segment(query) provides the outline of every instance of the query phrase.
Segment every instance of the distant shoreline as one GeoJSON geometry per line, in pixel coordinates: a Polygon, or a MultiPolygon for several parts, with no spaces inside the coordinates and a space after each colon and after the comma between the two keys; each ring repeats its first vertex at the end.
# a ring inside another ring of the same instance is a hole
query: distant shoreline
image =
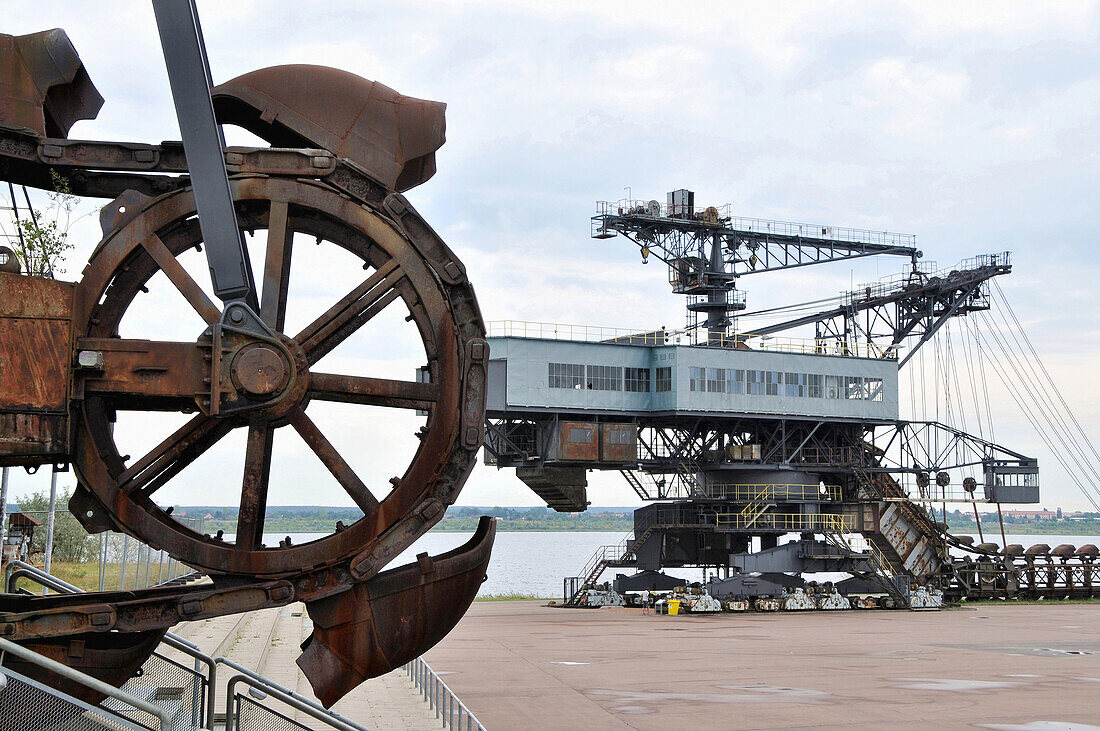
{"type": "MultiPolygon", "coordinates": [[[[481,514],[498,518],[498,532],[537,532],[628,533],[634,529],[633,507],[594,508],[582,513],[559,513],[544,507],[526,508],[458,506],[449,508],[443,520],[431,530],[438,533],[468,533],[475,530],[481,514]]],[[[264,528],[266,533],[326,533],[335,531],[338,523],[349,526],[363,515],[356,508],[321,506],[272,506],[268,510],[264,528]]],[[[1020,536],[1035,535],[1054,535],[1100,537],[1100,517],[1089,516],[1082,520],[1057,519],[1017,522],[1006,520],[1004,527],[1006,535],[1020,536]]],[[[232,535],[236,530],[237,508],[221,506],[177,506],[173,514],[205,517],[203,531],[212,534],[220,530],[232,535]]],[[[948,513],[949,531],[977,535],[978,530],[973,520],[961,513],[948,513]]],[[[982,524],[986,539],[992,542],[1000,539],[1000,527],[995,518],[983,517],[982,524]]]]}

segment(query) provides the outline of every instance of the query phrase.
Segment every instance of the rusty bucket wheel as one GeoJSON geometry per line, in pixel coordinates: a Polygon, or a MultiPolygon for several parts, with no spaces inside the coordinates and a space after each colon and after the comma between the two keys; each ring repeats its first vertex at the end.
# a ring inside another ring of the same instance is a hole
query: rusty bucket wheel
{"type": "Polygon", "coordinates": [[[367,556],[352,573],[360,578],[372,574],[441,516],[443,506],[453,501],[472,465],[480,440],[471,439],[465,413],[478,413],[485,399],[478,372],[471,376],[472,360],[484,360],[484,328],[467,280],[444,282],[437,272],[455,269],[444,246],[434,248],[430,260],[410,237],[430,230],[423,223],[411,233],[379,211],[313,181],[246,176],[231,182],[240,223],[244,230],[267,229],[267,251],[255,268],[263,272],[259,314],[278,337],[265,353],[237,354],[233,366],[250,365],[253,373],[240,392],[259,400],[243,410],[212,413],[209,385],[210,342],[173,343],[117,340],[120,324],[150,278],[160,270],[207,323],[214,324],[221,314],[175,258],[202,243],[190,189],[149,202],[138,214],[122,212],[122,223],[102,241],[85,270],[78,294],[77,349],[106,347],[108,366],[80,382],[84,392],[76,413],[74,464],[83,489],[71,507],[90,529],[116,528],[169,552],[185,563],[209,573],[254,578],[289,576],[367,556]],[[324,538],[300,545],[262,546],[273,434],[277,428],[293,428],[364,513],[364,518],[324,538]],[[379,501],[304,412],[311,399],[427,411],[414,459],[379,501]],[[153,500],[157,489],[236,427],[248,430],[236,541],[201,536],[173,519],[153,500]],[[324,355],[397,299],[403,302],[423,344],[430,376],[428,383],[315,372],[312,367],[324,355]],[[364,280],[299,333],[283,333],[294,233],[304,234],[339,246],[363,261],[364,280]],[[127,464],[113,439],[111,423],[115,410],[196,412],[186,424],[146,454],[127,464]],[[126,368],[112,369],[115,356],[126,368]]]}

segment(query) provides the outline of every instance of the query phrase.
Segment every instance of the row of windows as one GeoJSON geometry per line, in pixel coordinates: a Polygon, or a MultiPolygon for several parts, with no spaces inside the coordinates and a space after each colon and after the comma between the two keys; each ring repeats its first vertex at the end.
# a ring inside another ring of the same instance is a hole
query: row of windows
{"type": "MultiPolygon", "coordinates": [[[[856,400],[883,401],[882,379],[746,369],[730,369],[690,367],[690,390],[698,392],[856,400]]],[[[650,368],[642,368],[561,363],[548,363],[548,382],[550,388],[637,392],[650,393],[650,368]]],[[[657,367],[655,377],[655,392],[672,392],[672,367],[657,367]]]]}
{"type": "Polygon", "coordinates": [[[699,392],[778,396],[882,401],[882,379],[872,378],[744,369],[727,369],[692,367],[690,371],[690,390],[699,392]]]}
{"type": "MultiPolygon", "coordinates": [[[[650,392],[650,369],[626,367],[561,363],[548,363],[548,383],[550,388],[571,389],[584,389],[612,391],[650,392]]],[[[661,370],[669,371],[672,369],[658,369],[658,380],[661,370]]]]}

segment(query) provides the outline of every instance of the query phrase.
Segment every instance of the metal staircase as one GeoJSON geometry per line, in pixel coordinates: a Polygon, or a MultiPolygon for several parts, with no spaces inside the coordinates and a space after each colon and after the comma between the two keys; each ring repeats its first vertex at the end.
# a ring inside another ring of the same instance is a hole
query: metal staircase
{"type": "Polygon", "coordinates": [[[770,495],[774,495],[774,490],[773,486],[767,485],[761,485],[751,500],[740,513],[741,523],[746,529],[752,527],[761,516],[770,509],[776,506],[775,502],[768,499],[770,495]]]}
{"type": "MultiPolygon", "coordinates": [[[[0,674],[5,682],[0,687],[0,729],[7,731],[39,731],[43,729],[64,729],[68,731],[103,731],[108,728],[137,731],[263,731],[274,728],[309,731],[313,728],[330,728],[342,731],[368,731],[364,727],[279,684],[225,658],[205,655],[197,646],[169,632],[134,677],[118,688],[0,637],[0,674]],[[49,673],[104,699],[99,704],[88,703],[28,675],[49,673]],[[232,675],[224,684],[225,713],[215,712],[215,695],[219,670],[232,675]],[[290,718],[296,713],[311,717],[309,726],[290,718]],[[22,672],[13,671],[11,657],[21,665],[22,672]]],[[[84,593],[80,589],[23,562],[11,561],[5,568],[5,591],[13,593],[20,578],[60,593],[84,593]]]]}

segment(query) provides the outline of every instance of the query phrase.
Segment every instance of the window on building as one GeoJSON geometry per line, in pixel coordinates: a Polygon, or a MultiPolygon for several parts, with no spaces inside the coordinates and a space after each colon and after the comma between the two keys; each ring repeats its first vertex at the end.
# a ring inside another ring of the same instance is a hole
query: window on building
{"type": "Polygon", "coordinates": [[[705,369],[697,367],[690,367],[689,371],[690,381],[689,385],[690,391],[705,391],[705,369]]]}
{"type": "Polygon", "coordinates": [[[557,363],[548,363],[548,380],[550,388],[573,389],[579,389],[584,388],[585,365],[580,364],[557,363]]]}
{"type": "Polygon", "coordinates": [[[745,394],[745,370],[741,369],[727,369],[726,380],[728,392],[734,394],[745,394]]]}
{"type": "Polygon", "coordinates": [[[807,374],[786,372],[784,375],[784,384],[783,395],[791,397],[802,397],[806,396],[807,374]]]}
{"type": "Polygon", "coordinates": [[[825,386],[826,398],[831,399],[842,399],[844,395],[843,391],[845,386],[845,377],[841,376],[825,375],[825,386]]]}
{"type": "Polygon", "coordinates": [[[882,379],[874,378],[864,378],[864,399],[882,403],[883,397],[882,379]]]}
{"type": "Polygon", "coordinates": [[[626,367],[624,370],[624,390],[630,392],[637,392],[648,393],[650,390],[650,368],[638,368],[626,367]]]}
{"type": "Polygon", "coordinates": [[[864,398],[864,379],[861,377],[852,377],[846,377],[846,398],[854,400],[860,400],[864,398]]]}
{"type": "Polygon", "coordinates": [[[780,385],[782,381],[782,373],[777,371],[766,371],[766,395],[779,395],[780,389],[780,385]]]}
{"type": "Polygon", "coordinates": [[[618,366],[611,366],[589,365],[587,368],[587,387],[594,390],[617,391],[622,391],[622,367],[618,366]]]}
{"type": "Polygon", "coordinates": [[[807,374],[807,396],[813,398],[824,398],[825,394],[824,381],[824,376],[820,374],[807,374]]]}
{"type": "Polygon", "coordinates": [[[656,392],[668,392],[672,391],[672,367],[660,367],[656,369],[655,378],[655,388],[656,392]]]}
{"type": "Polygon", "coordinates": [[[765,386],[764,381],[766,372],[757,370],[746,370],[746,392],[751,395],[765,395],[765,386]]]}
{"type": "Polygon", "coordinates": [[[725,393],[726,389],[725,385],[726,381],[725,377],[726,373],[726,369],[706,368],[706,377],[707,391],[713,393],[725,393]]]}

